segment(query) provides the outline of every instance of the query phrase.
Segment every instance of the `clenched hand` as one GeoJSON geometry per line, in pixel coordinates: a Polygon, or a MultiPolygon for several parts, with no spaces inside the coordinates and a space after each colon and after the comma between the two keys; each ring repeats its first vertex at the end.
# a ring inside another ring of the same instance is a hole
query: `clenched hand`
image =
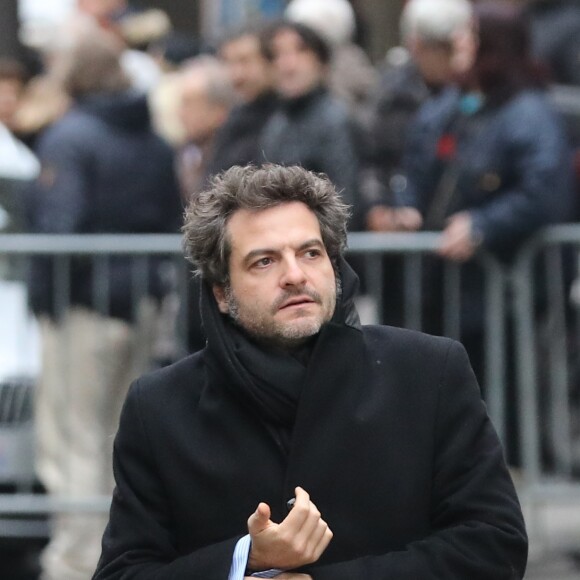
{"type": "MultiPolygon", "coordinates": [[[[248,520],[248,528],[252,544],[248,562],[248,567],[252,570],[264,570],[272,568],[291,570],[317,561],[325,550],[331,540],[333,535],[327,524],[305,490],[297,486],[295,490],[296,500],[293,508],[284,520],[278,524],[270,520],[271,512],[270,507],[264,503],[260,503],[257,509],[248,520]]],[[[308,580],[308,576],[294,574],[287,576],[288,580],[308,580]]]]}

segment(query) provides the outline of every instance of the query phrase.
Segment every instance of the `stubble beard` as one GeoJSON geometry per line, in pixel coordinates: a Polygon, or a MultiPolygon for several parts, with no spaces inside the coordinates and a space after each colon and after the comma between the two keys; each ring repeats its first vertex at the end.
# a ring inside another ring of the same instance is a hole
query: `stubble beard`
{"type": "Polygon", "coordinates": [[[319,332],[323,324],[331,319],[337,302],[341,294],[341,282],[337,278],[334,300],[332,305],[325,305],[323,299],[319,293],[312,290],[287,291],[276,300],[270,310],[270,317],[259,316],[257,311],[249,311],[242,314],[240,304],[229,285],[225,289],[225,295],[228,305],[228,312],[233,322],[255,340],[260,343],[285,349],[290,349],[299,347],[319,332]],[[274,316],[284,302],[295,296],[306,294],[322,307],[321,316],[314,318],[310,316],[296,319],[283,323],[275,320],[274,316]]]}

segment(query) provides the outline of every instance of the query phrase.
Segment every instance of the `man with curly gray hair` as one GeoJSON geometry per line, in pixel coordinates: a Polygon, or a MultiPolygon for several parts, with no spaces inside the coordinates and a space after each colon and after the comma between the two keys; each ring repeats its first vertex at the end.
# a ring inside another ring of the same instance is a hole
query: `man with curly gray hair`
{"type": "Polygon", "coordinates": [[[202,278],[201,310],[207,334],[207,347],[171,366],[140,378],[131,386],[115,443],[114,461],[117,486],[95,580],[131,578],[230,580],[271,577],[287,580],[361,580],[369,578],[474,579],[522,579],[526,563],[527,543],[522,515],[497,437],[489,420],[464,350],[457,342],[400,329],[360,325],[353,303],[358,280],[343,258],[348,210],[327,178],[297,167],[234,167],[213,179],[208,189],[192,199],[186,213],[184,249],[202,278]]]}
{"type": "Polygon", "coordinates": [[[229,272],[228,262],[231,250],[231,239],[227,236],[226,225],[233,213],[239,210],[259,211],[292,201],[303,202],[316,216],[320,225],[322,238],[332,260],[335,264],[346,248],[347,237],[346,226],[349,210],[336,194],[334,186],[324,177],[295,166],[290,168],[268,163],[260,168],[237,166],[213,178],[210,188],[205,191],[187,208],[184,228],[184,247],[187,256],[204,278],[213,284],[223,284],[227,281],[229,272]]]}

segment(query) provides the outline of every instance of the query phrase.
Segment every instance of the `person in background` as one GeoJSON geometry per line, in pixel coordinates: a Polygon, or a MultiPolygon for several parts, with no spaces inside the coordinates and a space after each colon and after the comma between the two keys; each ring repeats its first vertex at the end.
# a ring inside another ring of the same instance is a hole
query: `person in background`
{"type": "Polygon", "coordinates": [[[0,60],[0,212],[0,231],[21,231],[23,227],[24,213],[24,205],[20,189],[17,185],[20,181],[25,182],[36,177],[39,170],[38,162],[32,152],[18,137],[18,112],[26,86],[28,78],[25,68],[19,61],[3,56],[0,60]]]}
{"type": "MultiPolygon", "coordinates": [[[[475,5],[476,24],[465,38],[463,62],[472,64],[460,76],[460,86],[446,89],[423,105],[410,131],[405,156],[406,187],[402,192],[405,207],[393,211],[405,213],[403,218],[393,220],[403,230],[429,229],[443,232],[437,253],[443,260],[462,264],[459,311],[461,339],[468,351],[477,375],[484,381],[484,336],[485,320],[483,271],[474,256],[483,249],[498,260],[509,264],[523,242],[543,226],[567,220],[573,215],[572,174],[572,155],[561,119],[551,107],[543,90],[545,83],[541,68],[532,60],[529,29],[520,8],[500,2],[484,1],[475,5]]],[[[433,268],[425,280],[426,327],[435,333],[441,331],[443,288],[440,264],[433,263],[433,268]]],[[[507,391],[508,435],[508,454],[511,462],[518,463],[515,391],[507,391]]]]}
{"type": "MultiPolygon", "coordinates": [[[[124,45],[124,49],[121,54],[121,63],[129,77],[133,86],[142,91],[148,91],[155,87],[161,76],[161,70],[154,58],[145,52],[134,48],[130,43],[130,32],[124,28],[124,21],[131,27],[131,22],[135,22],[136,12],[127,0],[76,0],[76,9],[66,26],[74,28],[79,27],[83,28],[87,25],[82,21],[88,21],[92,24],[115,35],[124,45]]],[[[165,26],[169,27],[170,23],[166,19],[165,26]]],[[[61,34],[67,34],[65,29],[61,34]]],[[[91,32],[87,30],[87,34],[91,32]]]]}
{"type": "Polygon", "coordinates": [[[358,225],[357,202],[359,165],[354,126],[346,106],[331,95],[328,89],[328,76],[332,53],[331,48],[319,34],[307,26],[297,22],[281,21],[271,27],[264,39],[264,53],[273,66],[275,87],[280,99],[280,106],[265,126],[261,141],[261,147],[266,161],[289,165],[298,164],[309,170],[326,174],[338,187],[345,201],[353,206],[354,214],[351,224],[356,230],[358,225]]]}
{"type": "Polygon", "coordinates": [[[224,124],[235,102],[235,95],[231,80],[225,67],[217,58],[209,55],[201,55],[184,63],[180,75],[179,99],[179,115],[184,132],[185,141],[178,154],[178,174],[183,196],[185,200],[203,189],[209,174],[209,169],[214,152],[218,131],[224,124]]]}
{"type": "MultiPolygon", "coordinates": [[[[524,6],[531,25],[532,48],[535,56],[548,66],[550,77],[550,96],[552,102],[565,121],[574,152],[575,184],[576,195],[580,197],[580,109],[578,105],[580,101],[580,4],[574,0],[526,0],[524,6]]],[[[577,208],[575,217],[576,221],[580,216],[579,208],[577,208]]]]}
{"type": "Polygon", "coordinates": [[[524,0],[525,8],[531,24],[532,46],[535,56],[550,65],[551,80],[558,84],[580,86],[580,6],[576,0],[524,0]]]}
{"type": "Polygon", "coordinates": [[[9,130],[13,132],[17,129],[16,120],[16,116],[18,109],[28,78],[27,72],[23,65],[17,60],[6,57],[0,57],[0,123],[9,130]]]}
{"type": "Polygon", "coordinates": [[[273,88],[273,75],[271,63],[267,60],[262,51],[262,37],[265,32],[264,26],[253,26],[249,25],[230,32],[220,43],[218,54],[220,59],[226,66],[239,101],[230,113],[227,120],[218,132],[214,153],[210,162],[209,173],[215,174],[234,165],[244,165],[250,163],[260,164],[265,160],[259,144],[263,128],[279,104],[273,88]]]}
{"type": "Polygon", "coordinates": [[[360,122],[365,118],[369,98],[377,83],[377,72],[366,53],[353,40],[355,29],[355,15],[352,5],[346,0],[291,0],[286,7],[285,16],[288,20],[302,23],[316,30],[326,41],[332,49],[328,83],[331,92],[348,105],[351,114],[360,122]]]}
{"type": "MultiPolygon", "coordinates": [[[[131,378],[151,367],[152,345],[155,335],[157,300],[163,294],[162,263],[157,259],[148,259],[145,274],[146,286],[135,292],[135,269],[130,258],[110,258],[104,271],[96,272],[93,261],[73,257],[65,282],[68,291],[55,289],[54,264],[37,257],[33,264],[29,289],[35,313],[39,316],[43,349],[42,370],[36,394],[37,472],[48,493],[54,497],[79,498],[107,495],[112,492],[111,449],[121,405],[131,378]]],[[[36,234],[92,234],[177,232],[183,208],[175,178],[173,153],[169,146],[152,132],[145,94],[136,93],[120,63],[121,47],[115,37],[97,29],[90,35],[77,38],[53,60],[54,71],[72,101],[71,108],[40,136],[37,149],[42,169],[29,194],[30,230],[36,234]]],[[[41,558],[44,580],[87,580],[95,566],[99,551],[99,540],[106,521],[100,514],[59,513],[53,518],[50,541],[41,558]]]]}
{"type": "Polygon", "coordinates": [[[177,149],[185,143],[185,131],[179,114],[181,95],[181,77],[180,72],[185,63],[203,54],[209,54],[209,49],[199,40],[178,32],[172,31],[160,39],[152,43],[148,48],[148,52],[155,60],[162,72],[161,78],[149,92],[149,103],[151,108],[153,126],[160,135],[177,149]]]}
{"type": "MultiPolygon", "coordinates": [[[[430,97],[439,93],[454,81],[454,63],[457,38],[472,22],[472,9],[469,0],[410,0],[405,4],[400,21],[400,29],[403,46],[391,50],[387,56],[389,65],[382,72],[379,85],[370,100],[369,111],[364,127],[364,143],[360,185],[364,229],[373,232],[390,231],[394,226],[392,218],[396,215],[405,220],[404,211],[394,212],[393,208],[400,205],[400,195],[405,186],[405,178],[402,165],[404,150],[410,126],[420,106],[430,97]]],[[[402,306],[407,298],[404,286],[403,260],[397,255],[382,256],[383,287],[382,308],[378,314],[383,322],[399,326],[404,324],[405,310],[402,306]]]]}
{"type": "Polygon", "coordinates": [[[476,26],[465,49],[473,54],[471,67],[461,75],[461,88],[451,87],[423,105],[415,121],[407,143],[406,158],[407,187],[402,196],[414,213],[412,228],[442,228],[443,236],[439,253],[442,257],[459,262],[469,260],[481,245],[502,259],[509,259],[522,241],[541,226],[567,219],[571,207],[570,182],[571,174],[570,153],[561,123],[544,96],[545,79],[531,56],[529,28],[520,8],[488,0],[475,5],[476,26]],[[451,190],[440,187],[443,175],[452,169],[455,175],[453,180],[444,180],[451,190]]]}
{"type": "MultiPolygon", "coordinates": [[[[236,101],[236,97],[229,74],[223,63],[213,56],[201,55],[185,63],[179,75],[179,115],[184,133],[184,144],[178,149],[177,171],[182,197],[185,202],[203,190],[210,176],[219,133],[236,101]]],[[[199,308],[200,285],[196,278],[189,280],[187,304],[181,303],[181,309],[185,311],[187,322],[187,338],[189,353],[204,348],[205,338],[199,308]]]]}
{"type": "Polygon", "coordinates": [[[15,128],[17,135],[32,151],[36,151],[38,141],[43,132],[64,115],[71,105],[70,99],[63,89],[61,84],[51,73],[41,73],[30,79],[23,91],[15,118],[15,128]]]}
{"type": "Polygon", "coordinates": [[[358,280],[344,259],[348,209],[329,179],[296,166],[233,167],[212,180],[207,190],[192,198],[186,212],[184,248],[201,275],[203,314],[209,338],[205,349],[134,383],[128,395],[115,442],[114,464],[117,485],[94,580],[128,578],[240,580],[258,576],[288,580],[366,580],[370,578],[472,580],[521,580],[526,566],[527,540],[522,514],[503,454],[463,348],[458,342],[391,327],[361,325],[353,302],[358,280]]]}
{"type": "Polygon", "coordinates": [[[387,231],[392,229],[392,207],[400,205],[399,194],[405,183],[402,167],[402,160],[409,127],[419,107],[430,97],[439,93],[455,81],[456,43],[459,37],[471,23],[472,9],[469,0],[410,0],[405,4],[400,21],[400,29],[403,46],[391,50],[387,57],[388,66],[382,73],[380,83],[371,100],[370,111],[366,127],[367,144],[361,188],[367,205],[366,226],[369,231],[387,231]]]}
{"type": "MultiPolygon", "coordinates": [[[[32,151],[14,134],[18,127],[16,118],[28,77],[25,68],[18,60],[2,57],[0,61],[0,233],[21,233],[25,230],[26,190],[32,180],[37,177],[40,168],[38,161],[32,151]]],[[[21,269],[6,255],[0,258],[0,280],[22,278],[21,269]]]]}

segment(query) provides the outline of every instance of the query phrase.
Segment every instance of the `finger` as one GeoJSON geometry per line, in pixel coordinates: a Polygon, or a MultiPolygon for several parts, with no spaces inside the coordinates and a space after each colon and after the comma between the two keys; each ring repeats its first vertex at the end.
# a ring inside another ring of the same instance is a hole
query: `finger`
{"type": "Polygon", "coordinates": [[[387,231],[394,228],[393,211],[382,206],[377,206],[372,208],[367,215],[367,224],[370,230],[377,231],[387,231]]]}
{"type": "Polygon", "coordinates": [[[310,501],[309,504],[309,510],[306,518],[299,529],[298,534],[304,542],[309,542],[312,534],[316,532],[318,526],[321,521],[321,514],[320,512],[314,503],[310,501]]]}
{"type": "Polygon", "coordinates": [[[422,225],[422,218],[420,213],[416,209],[412,208],[403,208],[398,212],[400,223],[403,229],[412,231],[419,229],[422,225]]]}
{"type": "Polygon", "coordinates": [[[440,256],[444,258],[448,258],[451,251],[452,246],[446,238],[444,235],[442,240],[440,244],[436,251],[436,253],[440,256]]]}
{"type": "Polygon", "coordinates": [[[462,262],[467,259],[462,249],[460,248],[453,247],[446,253],[444,257],[448,260],[455,262],[462,262]]]}
{"type": "Polygon", "coordinates": [[[317,561],[328,546],[333,537],[333,533],[324,520],[321,520],[321,525],[319,528],[320,535],[317,537],[317,541],[314,549],[313,558],[314,561],[317,561]]]}
{"type": "Polygon", "coordinates": [[[305,521],[308,517],[310,512],[310,496],[302,487],[295,487],[295,502],[293,507],[285,519],[281,524],[283,530],[293,534],[297,533],[301,528],[305,521]]]}
{"type": "Polygon", "coordinates": [[[455,260],[457,255],[456,249],[454,244],[445,244],[447,245],[441,247],[438,252],[439,255],[444,258],[450,260],[455,260]]]}
{"type": "Polygon", "coordinates": [[[324,521],[321,517],[317,522],[315,527],[313,528],[308,537],[308,544],[313,553],[324,536],[326,532],[329,528],[325,520],[324,521]]]}
{"type": "Polygon", "coordinates": [[[444,248],[440,248],[437,252],[439,256],[447,260],[454,261],[461,261],[460,255],[453,246],[444,248]]]}
{"type": "Polygon", "coordinates": [[[248,530],[251,535],[255,535],[267,527],[270,523],[271,510],[268,504],[261,502],[258,506],[256,510],[249,518],[247,523],[248,525],[248,530]]]}
{"type": "Polygon", "coordinates": [[[441,236],[438,252],[442,255],[450,258],[456,254],[457,250],[461,248],[463,244],[462,241],[462,236],[458,233],[453,225],[449,225],[443,232],[441,236]]]}
{"type": "Polygon", "coordinates": [[[310,500],[310,496],[309,496],[308,492],[301,487],[297,486],[294,491],[295,491],[296,505],[302,504],[306,505],[309,504],[310,500]]]}
{"type": "Polygon", "coordinates": [[[474,246],[470,242],[467,236],[461,236],[454,240],[449,246],[448,258],[457,261],[465,261],[469,259],[473,255],[474,251],[474,246]]]}

